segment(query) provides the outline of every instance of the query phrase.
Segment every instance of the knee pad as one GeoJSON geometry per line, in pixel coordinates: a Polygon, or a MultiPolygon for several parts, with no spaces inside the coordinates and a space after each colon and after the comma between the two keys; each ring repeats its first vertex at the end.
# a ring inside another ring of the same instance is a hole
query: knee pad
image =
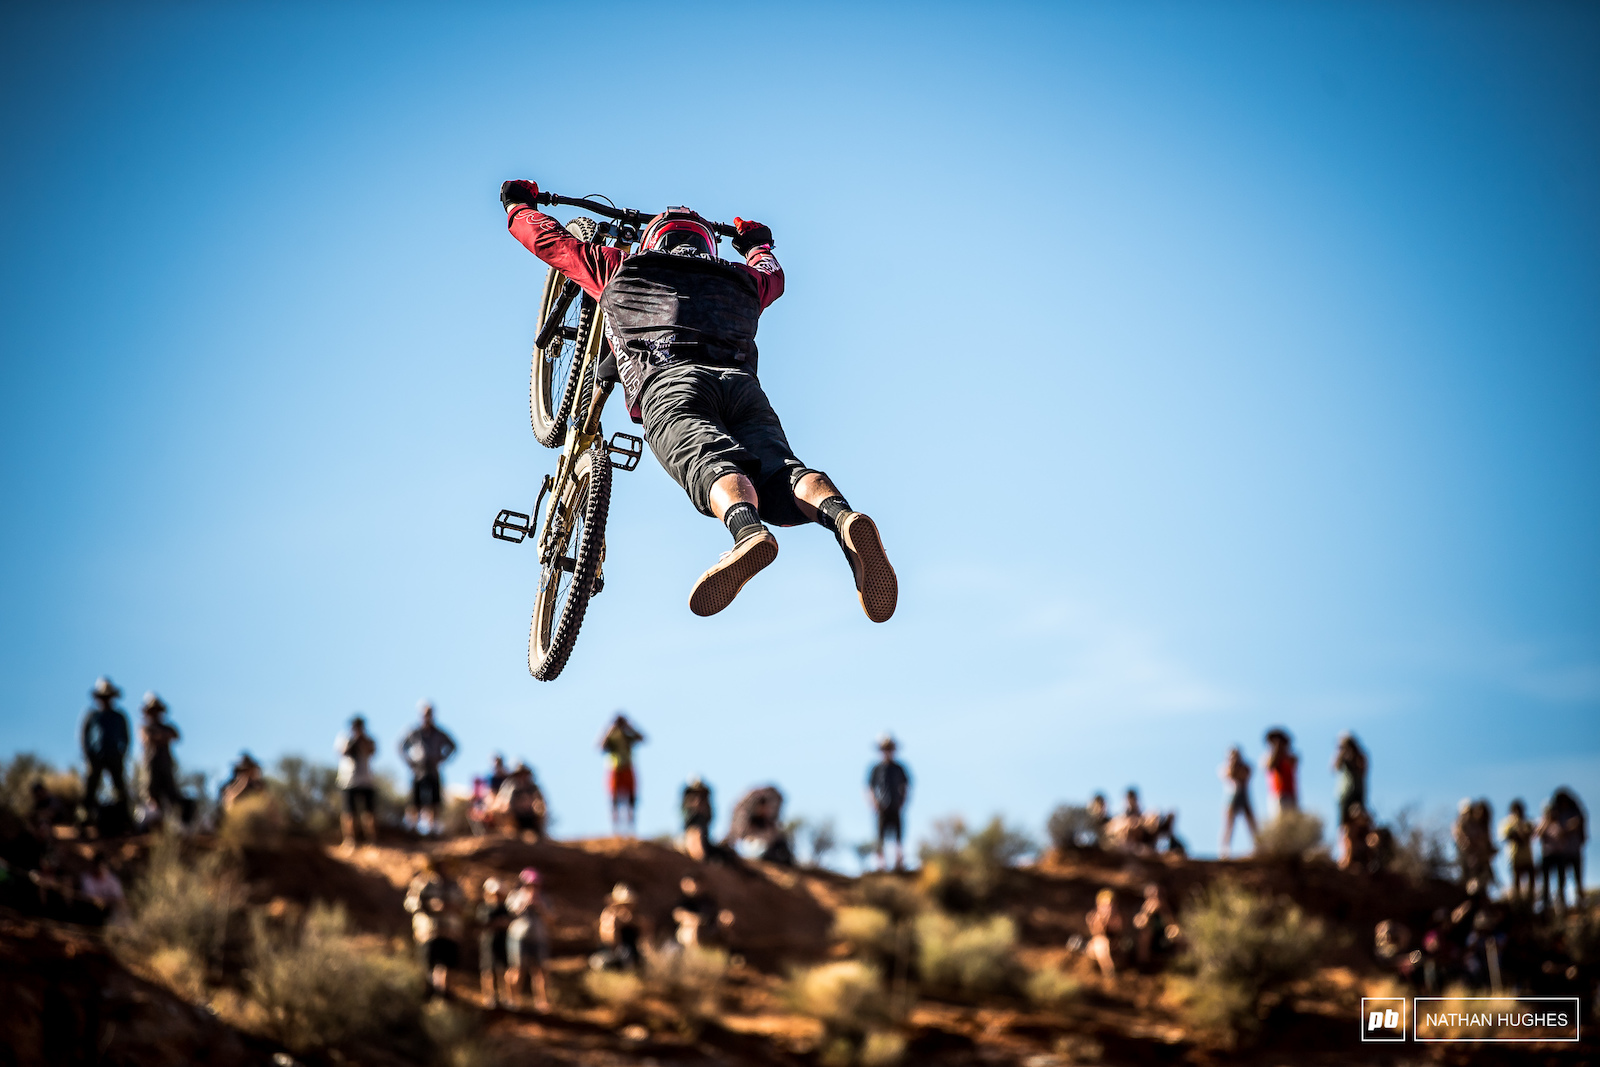
{"type": "Polygon", "coordinates": [[[824,474],[822,472],[803,467],[791,468],[790,475],[790,489],[791,493],[795,492],[800,481],[809,474],[824,474]]]}

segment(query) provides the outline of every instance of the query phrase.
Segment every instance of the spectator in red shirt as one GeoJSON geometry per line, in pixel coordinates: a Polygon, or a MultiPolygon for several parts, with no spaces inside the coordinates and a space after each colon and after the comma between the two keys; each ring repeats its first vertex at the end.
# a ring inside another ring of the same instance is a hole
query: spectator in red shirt
{"type": "Polygon", "coordinates": [[[1292,740],[1284,729],[1275,727],[1266,732],[1265,739],[1268,746],[1268,752],[1264,763],[1270,791],[1275,799],[1280,812],[1298,810],[1297,777],[1298,756],[1292,751],[1292,740]]]}

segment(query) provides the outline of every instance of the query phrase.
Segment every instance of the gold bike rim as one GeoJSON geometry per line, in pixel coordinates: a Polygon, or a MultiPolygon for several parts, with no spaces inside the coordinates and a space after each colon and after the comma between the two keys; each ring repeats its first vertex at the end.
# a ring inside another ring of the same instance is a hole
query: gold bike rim
{"type": "MultiPolygon", "coordinates": [[[[558,385],[564,388],[570,376],[573,362],[584,356],[573,340],[558,336],[547,347],[538,353],[537,374],[546,403],[536,395],[533,402],[545,408],[544,414],[552,418],[559,410],[561,398],[554,391],[558,385]],[[547,358],[546,353],[553,350],[561,354],[554,359],[547,358]]],[[[553,267],[548,271],[537,323],[543,324],[567,279],[561,272],[553,267]]],[[[576,327],[581,317],[585,296],[581,293],[571,301],[562,322],[563,327],[576,327]]]]}
{"type": "Polygon", "coordinates": [[[580,545],[585,522],[584,511],[592,478],[586,471],[582,476],[575,475],[559,507],[566,513],[562,520],[566,526],[559,549],[553,554],[553,563],[542,568],[538,599],[539,611],[536,646],[537,653],[542,657],[550,650],[550,640],[559,621],[561,611],[572,595],[572,583],[576,570],[576,546],[580,545]],[[574,570],[570,572],[559,566],[559,559],[566,556],[568,548],[573,548],[574,570]]]}

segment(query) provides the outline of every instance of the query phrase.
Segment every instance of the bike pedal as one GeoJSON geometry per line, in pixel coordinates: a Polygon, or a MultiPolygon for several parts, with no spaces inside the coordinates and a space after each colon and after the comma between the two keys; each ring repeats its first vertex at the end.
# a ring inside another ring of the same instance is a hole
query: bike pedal
{"type": "Polygon", "coordinates": [[[493,524],[492,533],[495,538],[515,543],[521,543],[532,531],[532,521],[529,515],[502,508],[493,524]]]}
{"type": "Polygon", "coordinates": [[[619,431],[611,436],[607,446],[612,457],[610,461],[612,467],[626,471],[632,471],[638,467],[643,451],[644,443],[641,438],[619,431]],[[620,461],[616,457],[621,456],[620,461]]]}

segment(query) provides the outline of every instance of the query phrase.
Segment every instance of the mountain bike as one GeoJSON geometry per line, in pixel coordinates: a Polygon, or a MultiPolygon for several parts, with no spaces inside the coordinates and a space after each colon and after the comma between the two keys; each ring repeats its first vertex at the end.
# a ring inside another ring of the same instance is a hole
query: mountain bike
{"type": "MultiPolygon", "coordinates": [[[[554,474],[544,477],[531,513],[500,509],[492,528],[493,537],[517,544],[531,536],[539,552],[541,570],[529,632],[528,659],[530,673],[538,680],[554,680],[567,663],[591,599],[604,589],[605,527],[608,516],[613,469],[635,470],[644,452],[642,438],[618,431],[606,439],[599,419],[615,383],[598,380],[597,369],[610,351],[601,309],[578,285],[552,266],[544,281],[530,371],[530,423],[540,445],[560,449],[554,474]]],[[[578,240],[632,250],[653,215],[587,198],[572,198],[541,191],[538,205],[577,207],[610,221],[579,215],[565,225],[578,240]]],[[[738,231],[724,223],[709,224],[718,237],[734,237],[738,231]]]]}

